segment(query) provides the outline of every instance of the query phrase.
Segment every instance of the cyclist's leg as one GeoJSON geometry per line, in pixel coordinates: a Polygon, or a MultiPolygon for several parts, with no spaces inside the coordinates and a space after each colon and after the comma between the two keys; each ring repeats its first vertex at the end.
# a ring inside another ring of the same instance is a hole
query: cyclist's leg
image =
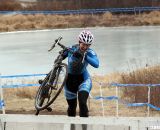
{"type": "Polygon", "coordinates": [[[77,98],[73,99],[68,100],[67,98],[68,107],[67,111],[67,115],[70,116],[75,117],[76,115],[77,99],[77,98]]]}
{"type": "Polygon", "coordinates": [[[77,93],[79,84],[80,84],[77,79],[79,78],[73,75],[69,74],[68,75],[68,76],[65,87],[64,88],[65,95],[68,105],[68,107],[67,112],[68,116],[76,116],[77,99],[77,93]]]}
{"type": "Polygon", "coordinates": [[[80,86],[78,92],[78,97],[80,112],[80,117],[88,117],[89,116],[88,111],[87,100],[92,87],[92,82],[90,77],[88,75],[80,86]]]}
{"type": "Polygon", "coordinates": [[[67,109],[68,115],[69,116],[76,116],[77,99],[77,94],[80,84],[83,83],[84,79],[83,74],[77,75],[68,74],[68,76],[65,87],[65,95],[67,100],[68,106],[68,111],[67,109]]]}
{"type": "Polygon", "coordinates": [[[76,116],[76,112],[77,102],[77,94],[68,90],[66,85],[64,88],[64,90],[66,99],[68,104],[67,115],[70,116],[76,116]]]}
{"type": "Polygon", "coordinates": [[[79,113],[80,117],[88,117],[89,116],[88,113],[87,98],[88,100],[89,93],[85,91],[80,91],[78,94],[79,105],[80,111],[79,113]]]}

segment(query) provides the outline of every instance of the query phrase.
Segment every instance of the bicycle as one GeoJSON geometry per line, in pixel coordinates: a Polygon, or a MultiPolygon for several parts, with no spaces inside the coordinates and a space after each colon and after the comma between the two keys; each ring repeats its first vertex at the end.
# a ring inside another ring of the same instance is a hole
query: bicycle
{"type": "Polygon", "coordinates": [[[54,43],[48,51],[50,51],[54,49],[56,45],[59,45],[62,49],[63,50],[59,51],[59,54],[54,62],[53,68],[41,82],[40,84],[41,84],[36,94],[35,101],[35,105],[36,111],[35,115],[38,115],[41,110],[47,109],[48,111],[52,111],[52,110],[49,106],[54,102],[62,90],[64,86],[67,79],[67,72],[68,74],[67,64],[63,63],[62,64],[63,58],[63,54],[65,51],[69,51],[72,52],[71,50],[60,43],[60,42],[62,39],[62,37],[58,37],[60,38],[56,39],[54,43]],[[61,78],[61,75],[63,75],[63,78],[61,78]]]}

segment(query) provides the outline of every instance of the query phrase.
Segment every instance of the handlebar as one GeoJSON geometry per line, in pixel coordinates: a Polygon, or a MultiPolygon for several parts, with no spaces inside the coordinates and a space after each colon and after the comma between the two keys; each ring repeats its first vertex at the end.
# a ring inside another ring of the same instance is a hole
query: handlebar
{"type": "Polygon", "coordinates": [[[57,45],[58,45],[63,49],[71,52],[72,53],[74,52],[72,51],[68,48],[60,43],[60,42],[62,39],[61,35],[59,38],[55,40],[55,42],[48,51],[49,51],[53,50],[57,43],[57,45]]]}
{"type": "MultiPolygon", "coordinates": [[[[53,50],[57,43],[57,45],[58,45],[63,49],[68,51],[73,54],[74,52],[69,48],[60,43],[60,42],[62,39],[61,35],[59,38],[55,40],[55,42],[48,51],[49,51],[53,50]]],[[[84,61],[84,57],[85,59],[86,52],[85,52],[82,60],[82,64],[84,61]]]]}
{"type": "Polygon", "coordinates": [[[48,51],[51,51],[53,49],[55,49],[53,48],[57,45],[55,44],[58,44],[62,39],[61,35],[58,39],[56,39],[54,43],[48,51]]]}

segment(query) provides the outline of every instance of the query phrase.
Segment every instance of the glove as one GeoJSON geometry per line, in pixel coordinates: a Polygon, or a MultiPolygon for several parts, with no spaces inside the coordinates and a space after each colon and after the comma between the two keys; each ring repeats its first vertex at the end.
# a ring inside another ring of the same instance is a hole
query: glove
{"type": "Polygon", "coordinates": [[[75,51],[77,52],[74,52],[73,56],[79,59],[82,59],[84,55],[84,53],[80,51],[75,51]]]}

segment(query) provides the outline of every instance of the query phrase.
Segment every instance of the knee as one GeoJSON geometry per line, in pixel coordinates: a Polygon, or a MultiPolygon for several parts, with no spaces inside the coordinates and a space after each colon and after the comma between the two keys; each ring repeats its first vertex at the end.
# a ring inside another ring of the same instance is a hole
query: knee
{"type": "Polygon", "coordinates": [[[89,94],[87,91],[80,91],[78,94],[78,98],[79,102],[81,105],[85,105],[87,102],[87,101],[89,94]]]}

